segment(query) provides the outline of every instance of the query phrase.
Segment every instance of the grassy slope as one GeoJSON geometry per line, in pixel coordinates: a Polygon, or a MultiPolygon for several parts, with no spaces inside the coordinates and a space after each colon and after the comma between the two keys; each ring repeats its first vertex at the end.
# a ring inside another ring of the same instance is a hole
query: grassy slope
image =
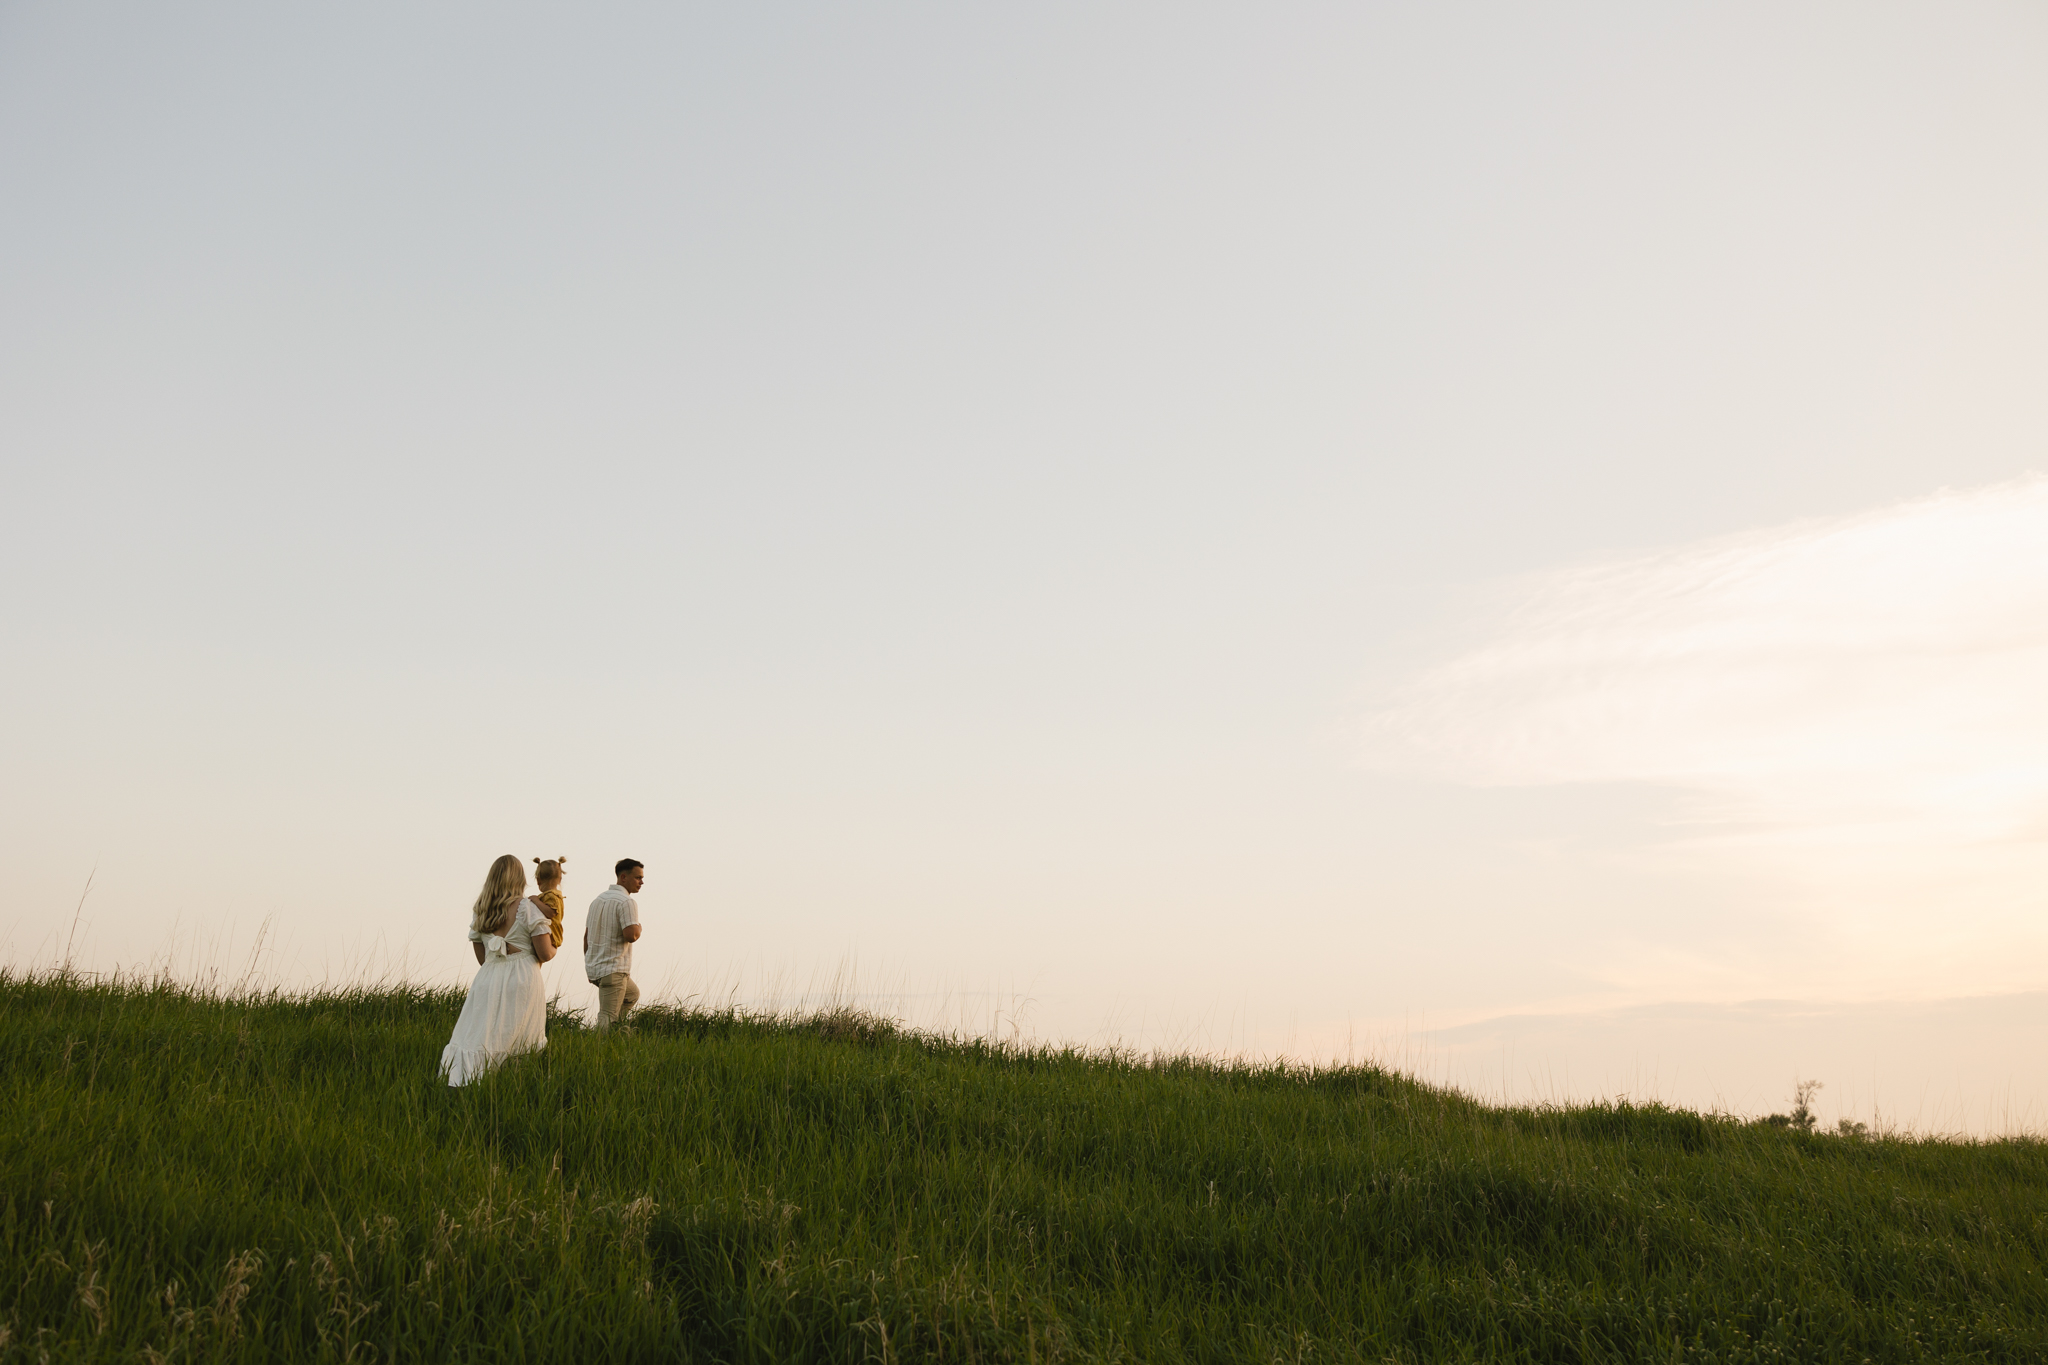
{"type": "Polygon", "coordinates": [[[460,1003],[450,992],[395,992],[239,1003],[0,976],[0,1359],[230,1359],[1183,1360],[2048,1360],[2048,1147],[1819,1137],[1652,1108],[1494,1109],[1368,1067],[1313,1073],[1135,1062],[935,1043],[845,1019],[797,1023],[648,1011],[634,1037],[586,1035],[556,1020],[548,1049],[459,1092],[438,1083],[433,1068],[460,1003]]]}

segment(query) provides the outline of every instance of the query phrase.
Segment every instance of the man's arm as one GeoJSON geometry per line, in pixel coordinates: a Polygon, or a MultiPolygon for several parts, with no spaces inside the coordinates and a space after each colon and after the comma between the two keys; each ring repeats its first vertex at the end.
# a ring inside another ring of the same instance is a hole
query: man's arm
{"type": "Polygon", "coordinates": [[[642,927],[638,922],[621,927],[621,937],[624,942],[635,943],[641,938],[642,927]]]}

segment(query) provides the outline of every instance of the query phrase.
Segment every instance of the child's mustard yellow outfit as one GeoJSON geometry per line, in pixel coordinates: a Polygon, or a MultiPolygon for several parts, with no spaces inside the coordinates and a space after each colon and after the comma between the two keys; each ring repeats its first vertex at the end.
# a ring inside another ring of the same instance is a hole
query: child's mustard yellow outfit
{"type": "Polygon", "coordinates": [[[563,927],[564,901],[558,888],[551,888],[541,893],[537,900],[548,910],[550,932],[557,950],[561,947],[563,941],[563,927]]]}

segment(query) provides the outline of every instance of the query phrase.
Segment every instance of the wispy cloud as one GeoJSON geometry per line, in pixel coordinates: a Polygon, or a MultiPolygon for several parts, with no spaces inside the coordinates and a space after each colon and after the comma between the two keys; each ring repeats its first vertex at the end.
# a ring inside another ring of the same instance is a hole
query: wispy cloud
{"type": "Polygon", "coordinates": [[[1489,642],[1425,674],[1368,724],[1369,763],[1485,785],[1626,782],[1672,783],[1718,798],[1711,809],[1757,838],[1794,835],[1952,843],[2041,834],[2048,807],[2048,478],[2038,478],[1696,544],[1653,556],[1551,574],[1527,583],[1489,642]]]}
{"type": "Polygon", "coordinates": [[[2048,478],[2037,478],[1677,548],[1663,554],[1549,574],[1520,584],[1485,643],[1423,674],[1366,725],[1370,765],[1480,786],[1646,783],[1681,796],[1645,804],[1667,815],[1646,843],[1641,823],[1569,850],[1588,898],[1628,885],[1644,908],[1706,894],[1721,912],[1668,940],[1666,958],[1645,942],[1586,944],[1585,960],[1626,991],[1823,991],[1855,995],[2031,989],[2048,980],[2048,478]]]}

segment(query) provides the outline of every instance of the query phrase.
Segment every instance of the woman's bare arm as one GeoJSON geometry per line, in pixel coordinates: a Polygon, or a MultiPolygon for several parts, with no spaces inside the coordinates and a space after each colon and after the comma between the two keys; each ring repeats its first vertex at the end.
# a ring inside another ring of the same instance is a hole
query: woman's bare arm
{"type": "Polygon", "coordinates": [[[547,931],[543,930],[534,933],[531,938],[531,946],[538,962],[545,963],[551,960],[555,955],[557,950],[552,937],[547,931]]]}
{"type": "Polygon", "coordinates": [[[485,959],[485,949],[482,941],[472,941],[472,945],[478,965],[482,965],[485,959]]]}

